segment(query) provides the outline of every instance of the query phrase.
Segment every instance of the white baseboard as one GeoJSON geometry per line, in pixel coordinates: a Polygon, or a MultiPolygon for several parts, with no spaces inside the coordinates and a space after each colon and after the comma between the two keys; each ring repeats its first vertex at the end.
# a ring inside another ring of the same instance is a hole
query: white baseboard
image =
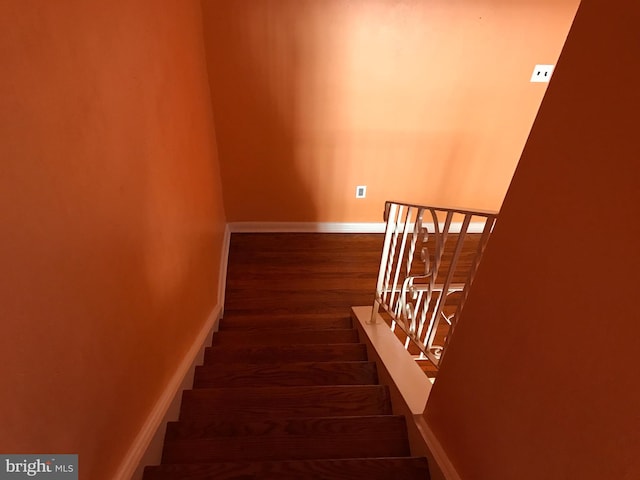
{"type": "Polygon", "coordinates": [[[224,313],[224,306],[226,287],[226,282],[228,265],[231,231],[229,224],[226,224],[223,236],[223,240],[219,272],[217,297],[218,305],[221,306],[220,317],[222,317],[224,313]]]}
{"type": "Polygon", "coordinates": [[[446,480],[461,480],[461,477],[455,468],[449,457],[429,425],[423,415],[413,417],[418,429],[422,435],[432,456],[432,459],[436,464],[442,477],[446,480]]]}
{"type": "Polygon", "coordinates": [[[384,233],[386,223],[343,223],[321,222],[233,222],[228,224],[231,233],[384,233]]]}
{"type": "Polygon", "coordinates": [[[218,289],[216,293],[217,303],[175,371],[173,375],[153,407],[146,420],[131,445],[114,478],[116,480],[137,480],[142,478],[144,466],[160,463],[164,437],[167,422],[177,420],[183,390],[192,388],[195,366],[202,363],[204,355],[204,349],[211,344],[211,338],[214,332],[218,330],[219,321],[223,313],[230,238],[230,230],[227,224],[224,234],[221,254],[218,284],[218,289]]]}
{"type": "MultiPolygon", "coordinates": [[[[154,405],[141,428],[129,448],[114,477],[117,480],[130,480],[142,474],[142,460],[149,455],[156,456],[147,452],[154,438],[160,430],[164,433],[166,422],[177,419],[177,410],[174,414],[175,418],[167,418],[167,413],[172,405],[177,404],[178,409],[183,389],[191,388],[193,380],[193,372],[195,365],[201,363],[205,348],[210,342],[211,336],[217,328],[220,317],[221,308],[217,305],[210,314],[188,350],[175,370],[174,373],[154,405]]],[[[156,452],[159,460],[160,452],[156,452]]]]}
{"type": "Polygon", "coordinates": [[[415,423],[417,430],[422,438],[422,445],[426,445],[433,480],[462,480],[445,451],[424,417],[427,406],[428,397],[432,387],[431,383],[386,323],[376,313],[377,323],[371,323],[372,307],[368,306],[353,306],[352,312],[359,322],[361,331],[366,335],[366,341],[373,349],[391,378],[393,383],[408,409],[415,423]]]}
{"type": "MultiPolygon", "coordinates": [[[[232,222],[227,224],[230,233],[385,233],[386,223],[343,223],[321,222],[232,222]]],[[[482,233],[484,228],[484,223],[480,222],[471,222],[468,229],[468,233],[482,233]]],[[[451,222],[449,233],[460,233],[462,225],[462,222],[451,222]]],[[[430,232],[434,231],[434,223],[425,223],[423,224],[430,232]]],[[[409,224],[409,231],[413,231],[413,225],[409,224]]]]}
{"type": "Polygon", "coordinates": [[[115,476],[114,480],[134,480],[141,479],[145,465],[159,464],[162,453],[162,449],[167,422],[177,420],[183,391],[193,386],[193,376],[196,366],[202,363],[204,356],[204,349],[211,344],[211,338],[214,332],[218,330],[218,325],[224,311],[224,299],[227,280],[227,267],[229,260],[229,244],[231,237],[231,232],[227,223],[224,231],[220,256],[220,269],[218,273],[218,290],[216,294],[217,303],[211,312],[165,388],[160,395],[121,463],[115,476]]]}
{"type": "Polygon", "coordinates": [[[372,306],[355,306],[350,309],[360,323],[361,330],[388,372],[409,410],[415,415],[421,415],[424,411],[432,385],[427,377],[385,322],[376,313],[377,323],[371,323],[372,313],[372,306]]]}

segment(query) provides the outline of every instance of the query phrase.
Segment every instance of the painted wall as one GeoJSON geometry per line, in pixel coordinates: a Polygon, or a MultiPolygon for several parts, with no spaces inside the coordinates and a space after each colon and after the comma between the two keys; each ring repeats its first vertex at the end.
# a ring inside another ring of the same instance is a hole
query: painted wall
{"type": "Polygon", "coordinates": [[[224,217],[203,40],[200,2],[193,0],[113,0],[106,2],[78,0],[1,0],[0,5],[0,183],[0,316],[2,323],[0,338],[0,453],[80,453],[81,479],[110,479],[163,388],[216,303],[216,287],[224,217]]]}
{"type": "Polygon", "coordinates": [[[226,209],[229,221],[381,221],[384,200],[391,199],[487,209],[499,209],[547,85],[529,83],[534,64],[556,62],[579,0],[400,0],[347,1],[343,0],[237,0],[225,2],[204,0],[205,31],[226,209]],[[355,186],[366,183],[369,196],[364,200],[355,200],[355,186]]]}
{"type": "Polygon", "coordinates": [[[592,479],[630,480],[640,478],[640,378],[637,367],[640,326],[638,319],[638,286],[640,229],[638,113],[640,109],[638,46],[639,4],[630,0],[590,0],[581,5],[503,205],[502,213],[426,409],[427,419],[465,480],[592,479]]]}

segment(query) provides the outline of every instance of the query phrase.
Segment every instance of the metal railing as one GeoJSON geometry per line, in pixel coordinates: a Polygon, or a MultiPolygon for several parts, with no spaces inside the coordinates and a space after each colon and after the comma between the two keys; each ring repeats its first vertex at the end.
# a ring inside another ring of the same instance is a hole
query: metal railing
{"type": "Polygon", "coordinates": [[[418,358],[426,358],[438,369],[466,298],[487,242],[497,218],[497,213],[423,206],[392,202],[386,202],[384,218],[387,223],[371,322],[376,323],[379,314],[389,324],[405,347],[418,358]]]}

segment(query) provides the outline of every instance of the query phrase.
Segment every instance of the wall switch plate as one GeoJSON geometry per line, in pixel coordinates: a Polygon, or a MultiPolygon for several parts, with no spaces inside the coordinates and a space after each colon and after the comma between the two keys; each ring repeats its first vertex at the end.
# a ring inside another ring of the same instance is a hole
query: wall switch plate
{"type": "Polygon", "coordinates": [[[554,69],[554,65],[544,64],[538,64],[540,65],[535,65],[535,67],[531,77],[530,81],[536,83],[548,83],[551,77],[552,73],[554,69]]]}
{"type": "Polygon", "coordinates": [[[361,199],[365,198],[366,196],[366,186],[357,186],[356,189],[356,198],[361,199]]]}

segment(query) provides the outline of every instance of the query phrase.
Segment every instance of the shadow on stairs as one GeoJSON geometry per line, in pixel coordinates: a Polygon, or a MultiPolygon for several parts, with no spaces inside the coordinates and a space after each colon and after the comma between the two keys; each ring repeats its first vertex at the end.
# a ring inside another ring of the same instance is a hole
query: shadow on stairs
{"type": "Polygon", "coordinates": [[[367,360],[366,346],[362,344],[349,316],[300,315],[254,316],[232,314],[223,319],[210,347],[206,352],[204,365],[197,368],[193,389],[184,392],[179,421],[168,424],[161,465],[145,467],[144,480],[308,479],[429,480],[428,466],[425,458],[411,456],[405,417],[393,415],[388,388],[378,384],[376,365],[367,360]]]}

